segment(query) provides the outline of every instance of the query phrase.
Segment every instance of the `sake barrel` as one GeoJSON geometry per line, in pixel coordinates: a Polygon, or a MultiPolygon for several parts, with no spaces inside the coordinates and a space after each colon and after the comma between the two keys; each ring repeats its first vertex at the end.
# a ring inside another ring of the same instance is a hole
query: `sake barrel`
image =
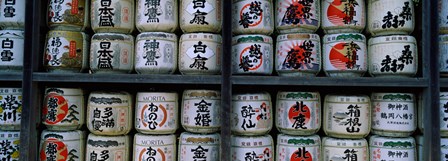
{"type": "Polygon", "coordinates": [[[232,133],[239,135],[261,135],[266,134],[272,129],[273,119],[273,112],[271,98],[268,92],[260,92],[257,93],[233,94],[232,98],[231,119],[232,117],[230,124],[232,133]]]}

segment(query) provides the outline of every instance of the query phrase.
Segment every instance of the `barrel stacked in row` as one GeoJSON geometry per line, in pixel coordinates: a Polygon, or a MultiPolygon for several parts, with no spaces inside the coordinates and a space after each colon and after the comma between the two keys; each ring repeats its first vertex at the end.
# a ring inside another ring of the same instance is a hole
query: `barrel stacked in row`
{"type": "Polygon", "coordinates": [[[416,160],[415,140],[409,136],[416,130],[417,124],[416,106],[414,95],[410,93],[372,93],[371,97],[364,95],[340,95],[330,94],[325,96],[324,106],[322,111],[320,97],[318,92],[286,92],[280,91],[277,95],[275,111],[275,125],[282,134],[277,135],[277,147],[274,154],[274,144],[270,135],[265,135],[272,129],[273,113],[272,102],[268,93],[240,94],[233,95],[232,114],[235,118],[231,120],[232,140],[232,149],[231,153],[234,160],[242,160],[246,158],[274,160],[274,156],[280,161],[289,161],[293,158],[320,160],[345,160],[350,157],[357,160],[373,160],[392,159],[398,157],[409,160],[416,160]],[[322,119],[323,130],[327,136],[321,138],[316,134],[321,126],[322,119]],[[394,153],[401,153],[401,155],[388,155],[391,148],[394,153]],[[370,136],[369,143],[363,138],[371,134],[377,134],[370,136]]]}
{"type": "Polygon", "coordinates": [[[24,45],[25,13],[25,1],[21,0],[6,0],[1,2],[0,7],[0,39],[1,43],[0,50],[0,72],[20,72],[23,68],[24,55],[24,51],[25,43],[24,45]]]}
{"type": "Polygon", "coordinates": [[[22,103],[22,88],[0,88],[0,145],[1,149],[0,154],[0,160],[19,161],[20,142],[21,116],[23,108],[22,103]]]}
{"type": "Polygon", "coordinates": [[[281,76],[312,76],[318,74],[322,68],[326,75],[330,77],[362,77],[368,70],[371,76],[403,76],[410,77],[415,75],[418,69],[418,52],[415,38],[407,35],[413,32],[415,19],[414,4],[412,0],[402,0],[392,1],[382,0],[378,1],[370,0],[366,4],[364,0],[343,1],[335,0],[309,1],[277,0],[274,8],[272,1],[266,0],[262,1],[256,0],[241,0],[234,1],[233,18],[233,33],[240,36],[234,36],[232,43],[232,59],[233,74],[252,74],[271,75],[273,68],[281,76]],[[274,31],[274,23],[276,29],[279,33],[274,51],[274,43],[269,35],[274,31]],[[367,32],[373,36],[367,44],[365,35],[360,34],[367,26],[367,32]],[[315,34],[320,25],[326,34],[321,41],[319,35],[315,34]],[[272,15],[275,14],[275,23],[272,15]]]}
{"type": "Polygon", "coordinates": [[[173,74],[178,68],[181,74],[219,74],[221,70],[221,56],[222,44],[221,36],[217,34],[221,32],[222,10],[222,0],[182,0],[179,5],[178,0],[154,1],[137,0],[135,4],[133,0],[92,0],[90,5],[88,0],[80,0],[75,4],[68,0],[50,1],[49,8],[49,24],[50,30],[48,34],[44,59],[44,65],[49,72],[82,72],[89,68],[94,73],[130,73],[134,71],[140,74],[173,74]],[[91,25],[95,33],[91,38],[82,32],[91,25]],[[175,32],[180,27],[184,33],[179,40],[175,32]],[[135,27],[140,32],[135,39],[133,35],[135,27]],[[89,13],[91,18],[89,23],[89,13]]]}
{"type": "Polygon", "coordinates": [[[185,90],[182,99],[181,123],[186,131],[180,135],[179,146],[177,150],[177,141],[175,133],[178,128],[179,117],[178,95],[174,92],[138,92],[134,109],[133,97],[128,92],[91,92],[88,99],[84,102],[84,93],[81,89],[63,88],[47,88],[42,112],[43,123],[48,128],[42,132],[40,148],[40,159],[48,161],[57,158],[65,158],[69,160],[99,160],[109,158],[113,160],[149,160],[153,159],[168,160],[177,160],[177,152],[179,161],[187,161],[197,159],[219,160],[220,135],[216,132],[220,131],[220,92],[212,90],[185,90]],[[134,125],[135,129],[140,133],[135,134],[133,144],[129,133],[134,125]],[[86,123],[90,133],[86,139],[86,133],[79,129],[86,123]],[[133,148],[133,156],[131,153],[133,148]]]}
{"type": "Polygon", "coordinates": [[[440,65],[439,70],[440,70],[440,74],[443,78],[448,76],[448,2],[444,0],[440,0],[442,1],[439,1],[439,25],[439,55],[440,53],[439,58],[440,65]]]}

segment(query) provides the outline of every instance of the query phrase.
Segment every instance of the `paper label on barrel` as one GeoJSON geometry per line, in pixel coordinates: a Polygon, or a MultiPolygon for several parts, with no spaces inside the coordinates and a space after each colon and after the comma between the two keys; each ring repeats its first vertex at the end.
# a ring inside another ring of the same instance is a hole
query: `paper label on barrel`
{"type": "Polygon", "coordinates": [[[381,148],[375,148],[371,147],[370,149],[371,157],[370,161],[381,161],[385,160],[402,161],[414,161],[416,158],[416,154],[415,156],[416,150],[414,149],[401,149],[381,148]]]}
{"type": "Polygon", "coordinates": [[[180,67],[181,72],[219,72],[220,66],[219,68],[220,63],[219,60],[220,54],[217,49],[221,48],[217,43],[209,41],[182,41],[181,44],[181,52],[179,60],[180,64],[179,69],[180,67]]]}
{"type": "Polygon", "coordinates": [[[414,28],[414,7],[412,1],[396,0],[392,1],[384,0],[380,0],[376,1],[369,1],[370,13],[369,11],[370,16],[369,25],[371,31],[383,30],[394,29],[403,29],[414,28]]]}
{"type": "Polygon", "coordinates": [[[9,27],[23,27],[25,22],[25,10],[26,12],[25,5],[25,1],[23,0],[3,0],[1,3],[0,7],[0,11],[3,11],[0,15],[0,23],[2,26],[9,27]]]}
{"type": "Polygon", "coordinates": [[[43,161],[56,161],[63,160],[80,161],[84,159],[84,155],[80,154],[83,152],[81,148],[83,147],[83,146],[80,140],[72,141],[61,141],[60,139],[54,138],[48,138],[41,142],[40,156],[40,160],[43,161]]]}
{"type": "Polygon", "coordinates": [[[233,113],[236,117],[232,124],[231,131],[245,132],[268,131],[272,126],[272,111],[270,102],[259,101],[257,102],[239,102],[233,103],[233,113]]]}
{"type": "Polygon", "coordinates": [[[274,161],[274,148],[270,146],[266,146],[266,145],[263,147],[252,147],[244,148],[232,147],[231,153],[233,161],[239,161],[254,160],[273,161],[274,161]]]}
{"type": "Polygon", "coordinates": [[[49,125],[72,125],[76,126],[84,121],[80,120],[84,118],[82,116],[84,110],[81,108],[84,108],[83,101],[83,95],[75,96],[63,96],[61,93],[53,92],[46,95],[44,102],[43,109],[43,116],[44,124],[49,125]]]}
{"type": "Polygon", "coordinates": [[[322,27],[341,26],[358,26],[363,27],[365,24],[365,5],[364,0],[322,0],[322,27]]]}
{"type": "Polygon", "coordinates": [[[92,20],[92,27],[97,28],[123,28],[131,30],[134,26],[133,13],[134,6],[134,2],[130,0],[93,0],[92,3],[92,16],[91,14],[92,20]]]}
{"type": "MultiPolygon", "coordinates": [[[[0,57],[1,55],[0,62],[0,66],[23,66],[24,48],[24,39],[22,38],[0,38],[1,45],[0,50],[0,57]]],[[[8,35],[4,34],[6,35],[4,36],[10,36],[8,35]]]]}
{"type": "Polygon", "coordinates": [[[293,26],[297,27],[304,26],[310,26],[319,27],[319,20],[320,12],[319,8],[317,8],[318,3],[321,3],[318,1],[310,1],[305,0],[300,2],[295,0],[284,0],[282,1],[277,1],[277,10],[276,17],[277,25],[278,27],[287,26],[293,26]]]}
{"type": "Polygon", "coordinates": [[[279,145],[277,151],[276,155],[278,161],[320,161],[320,149],[319,147],[299,146],[283,146],[279,145]]]}
{"type": "Polygon", "coordinates": [[[49,1],[48,20],[50,25],[57,24],[65,24],[81,26],[84,25],[85,17],[84,13],[85,14],[86,14],[85,10],[90,10],[87,8],[85,8],[85,0],[60,0],[56,1],[49,1]]]}
{"type": "MultiPolygon", "coordinates": [[[[342,148],[344,147],[339,148],[335,147],[323,147],[323,160],[326,161],[369,161],[367,147],[363,148],[356,148],[350,147],[342,148]]],[[[346,143],[341,143],[344,144],[346,143]]]]}
{"type": "Polygon", "coordinates": [[[286,41],[278,42],[276,47],[277,51],[276,57],[277,57],[276,61],[277,68],[276,66],[277,71],[281,70],[290,71],[314,71],[316,72],[320,70],[320,44],[318,41],[310,40],[290,40],[286,41]]]}
{"type": "Polygon", "coordinates": [[[220,154],[219,155],[220,150],[219,146],[212,146],[202,145],[198,144],[200,145],[180,145],[180,151],[179,161],[189,161],[198,160],[211,161],[215,161],[219,160],[220,154]]]}
{"type": "Polygon", "coordinates": [[[173,70],[177,63],[176,48],[176,43],[169,41],[152,39],[150,40],[142,40],[137,42],[136,51],[135,67],[143,70],[155,70],[155,71],[163,69],[168,70],[173,70]]]}
{"type": "Polygon", "coordinates": [[[65,31],[59,31],[55,32],[49,33],[46,45],[44,65],[51,67],[60,67],[77,68],[81,68],[83,63],[83,35],[79,32],[73,33],[69,33],[65,31]],[[76,44],[76,48],[74,50],[72,44],[76,44]],[[75,54],[72,52],[75,51],[75,54]]]}
{"type": "Polygon", "coordinates": [[[234,69],[236,69],[238,73],[250,73],[254,72],[261,73],[270,73],[272,69],[273,60],[272,60],[272,45],[261,43],[245,43],[243,44],[235,45],[233,49],[232,49],[235,56],[233,62],[234,69]]]}
{"type": "MultiPolygon", "coordinates": [[[[415,45],[416,44],[408,43],[395,44],[391,43],[385,43],[387,44],[375,45],[370,45],[369,52],[371,67],[371,72],[376,74],[391,73],[395,74],[404,73],[416,73],[417,69],[417,58],[418,60],[417,52],[415,45]]],[[[407,37],[391,37],[390,39],[386,37],[386,41],[393,40],[401,40],[399,39],[407,40],[407,37]]]]}
{"type": "MultiPolygon", "coordinates": [[[[440,103],[440,108],[439,106],[440,110],[440,125],[441,131],[448,131],[448,100],[442,100],[441,98],[440,103]]],[[[445,97],[447,96],[441,95],[441,96],[445,97]]]]}
{"type": "MultiPolygon", "coordinates": [[[[12,94],[8,94],[8,92],[1,92],[0,90],[0,125],[5,126],[11,126],[11,125],[15,126],[19,126],[21,122],[22,106],[22,95],[12,94]]],[[[8,89],[12,91],[17,89],[8,89]]]]}
{"type": "Polygon", "coordinates": [[[150,147],[142,146],[137,146],[134,150],[134,160],[137,161],[175,161],[176,159],[176,150],[174,146],[172,145],[167,145],[165,146],[148,146],[150,147]]]}
{"type": "Polygon", "coordinates": [[[90,106],[89,109],[89,117],[91,121],[89,122],[88,123],[89,130],[93,131],[97,133],[120,133],[126,131],[130,128],[128,123],[129,119],[131,116],[128,110],[128,107],[124,106],[125,107],[100,107],[90,106]]]}
{"type": "Polygon", "coordinates": [[[137,122],[136,128],[147,131],[168,130],[176,130],[177,116],[176,102],[139,102],[137,106],[136,124],[137,122]]]}
{"type": "Polygon", "coordinates": [[[169,24],[173,26],[176,26],[177,22],[175,22],[175,18],[177,13],[176,8],[177,10],[177,2],[174,0],[156,0],[150,1],[142,0],[138,0],[138,5],[136,6],[138,11],[136,17],[137,18],[136,23],[141,25],[160,24],[169,24]]]}
{"type": "Polygon", "coordinates": [[[220,112],[220,101],[218,100],[211,100],[203,99],[201,100],[184,100],[183,109],[183,115],[182,113],[183,120],[182,124],[189,127],[206,128],[217,127],[221,126],[220,112]]]}
{"type": "Polygon", "coordinates": [[[441,151],[440,155],[441,153],[441,160],[448,160],[448,147],[442,145],[441,151]]]}
{"type": "Polygon", "coordinates": [[[182,6],[183,4],[185,11],[189,14],[182,14],[185,16],[181,19],[184,19],[191,20],[187,23],[192,24],[205,25],[209,25],[208,21],[212,21],[216,17],[208,16],[208,15],[215,11],[215,6],[217,2],[209,2],[205,0],[194,0],[190,3],[188,3],[188,1],[182,3],[182,6]]]}
{"type": "Polygon", "coordinates": [[[367,52],[366,48],[365,43],[361,43],[357,41],[344,41],[340,42],[329,43],[324,45],[324,62],[325,60],[324,66],[326,71],[363,71],[367,70],[367,52]]]}
{"type": "Polygon", "coordinates": [[[19,161],[19,153],[20,147],[19,149],[20,143],[20,137],[18,133],[14,134],[8,133],[0,133],[0,146],[2,149],[0,153],[0,160],[11,161],[19,161]]]}
{"type": "Polygon", "coordinates": [[[114,149],[112,148],[107,149],[103,148],[98,148],[98,149],[87,147],[87,153],[86,153],[88,161],[110,161],[108,160],[115,161],[127,161],[129,160],[127,157],[127,150],[125,150],[125,148],[114,149]]]}
{"type": "Polygon", "coordinates": [[[318,108],[319,102],[315,101],[281,101],[279,100],[277,104],[277,127],[286,129],[291,130],[309,130],[318,129],[320,126],[319,122],[320,118],[318,117],[320,112],[318,108]]]}
{"type": "Polygon", "coordinates": [[[372,129],[380,130],[393,131],[397,131],[410,132],[416,129],[415,119],[416,119],[414,104],[411,102],[373,102],[372,125],[372,129]]]}
{"type": "Polygon", "coordinates": [[[133,57],[132,55],[133,47],[134,47],[131,42],[125,43],[127,42],[95,41],[97,42],[92,42],[91,57],[90,65],[91,69],[96,70],[130,70],[133,66],[131,62],[133,57]]]}
{"type": "Polygon", "coordinates": [[[354,103],[328,103],[325,108],[326,108],[325,115],[327,118],[326,125],[326,130],[332,133],[348,135],[361,135],[368,134],[370,130],[370,104],[354,103]]]}

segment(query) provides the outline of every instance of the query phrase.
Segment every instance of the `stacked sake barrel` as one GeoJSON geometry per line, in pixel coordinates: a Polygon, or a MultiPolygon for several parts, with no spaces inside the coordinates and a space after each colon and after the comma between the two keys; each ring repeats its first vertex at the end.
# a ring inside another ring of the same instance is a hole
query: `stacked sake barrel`
{"type": "Polygon", "coordinates": [[[0,39],[1,43],[0,50],[0,72],[21,72],[23,68],[24,52],[24,40],[25,18],[25,1],[13,0],[5,1],[0,5],[0,12],[1,10],[0,19],[0,39]]]}
{"type": "Polygon", "coordinates": [[[231,150],[230,152],[232,160],[236,161],[245,160],[274,160],[274,143],[272,137],[268,133],[271,131],[273,122],[273,116],[272,101],[269,93],[265,92],[259,92],[257,93],[247,93],[233,94],[232,98],[231,119],[230,126],[232,134],[231,137],[231,150]]]}
{"type": "Polygon", "coordinates": [[[276,127],[282,133],[277,136],[276,157],[277,161],[311,160],[315,160],[319,161],[322,160],[321,151],[321,138],[316,134],[319,130],[321,126],[321,111],[322,111],[320,98],[320,94],[317,92],[290,92],[280,91],[277,95],[275,122],[276,127]]]}
{"type": "Polygon", "coordinates": [[[78,73],[87,69],[89,60],[88,55],[90,43],[89,45],[90,37],[85,32],[90,25],[89,18],[89,10],[90,2],[86,0],[79,0],[74,3],[70,0],[61,0],[57,1],[49,1],[48,8],[48,13],[47,24],[49,28],[44,48],[43,61],[43,65],[46,71],[50,72],[63,73],[69,72],[70,73],[78,73]]]}
{"type": "Polygon", "coordinates": [[[220,149],[221,139],[220,135],[218,132],[221,127],[221,96],[220,91],[212,90],[185,90],[183,93],[182,102],[181,123],[186,132],[181,133],[179,140],[179,149],[178,161],[190,161],[194,160],[215,161],[220,160],[221,148],[220,149]]]}
{"type": "Polygon", "coordinates": [[[417,105],[415,95],[411,93],[372,93],[371,97],[372,111],[371,109],[372,127],[371,133],[376,135],[371,135],[369,140],[370,148],[370,156],[371,160],[409,160],[413,161],[417,160],[416,140],[411,136],[417,128],[417,105]]]}
{"type": "Polygon", "coordinates": [[[439,48],[440,60],[439,58],[440,66],[440,74],[443,78],[448,76],[448,18],[448,2],[444,0],[442,0],[438,2],[440,6],[439,13],[439,48]]]}
{"type": "Polygon", "coordinates": [[[321,55],[321,41],[320,36],[315,32],[319,29],[321,22],[321,4],[319,0],[313,1],[305,1],[301,2],[292,0],[277,0],[274,13],[275,13],[275,27],[279,34],[277,37],[276,45],[274,53],[275,57],[274,64],[276,72],[281,76],[315,77],[320,71],[322,62],[321,55]]]}
{"type": "Polygon", "coordinates": [[[66,160],[79,161],[85,159],[86,137],[86,132],[81,129],[85,123],[86,104],[83,90],[76,88],[61,88],[47,87],[45,91],[42,108],[42,124],[48,128],[42,131],[40,143],[39,158],[42,161],[48,161],[60,159],[66,160]]]}
{"type": "Polygon", "coordinates": [[[19,157],[20,145],[20,133],[21,125],[20,127],[21,118],[21,114],[23,109],[22,102],[22,88],[0,88],[0,142],[2,149],[0,153],[0,160],[19,161],[20,155],[19,157]]]}
{"type": "Polygon", "coordinates": [[[183,31],[183,35],[180,37],[179,44],[179,70],[181,74],[188,75],[219,75],[221,71],[222,43],[221,30],[223,14],[222,7],[224,0],[180,0],[180,19],[179,21],[181,30],[183,31]]]}
{"type": "MultiPolygon", "coordinates": [[[[134,127],[139,132],[134,136],[133,149],[133,153],[132,157],[134,161],[147,160],[164,160],[169,161],[176,160],[177,148],[176,137],[175,133],[179,126],[178,121],[179,110],[178,101],[178,94],[174,92],[138,92],[136,96],[134,127]]],[[[130,149],[132,147],[126,147],[130,149]]]]}

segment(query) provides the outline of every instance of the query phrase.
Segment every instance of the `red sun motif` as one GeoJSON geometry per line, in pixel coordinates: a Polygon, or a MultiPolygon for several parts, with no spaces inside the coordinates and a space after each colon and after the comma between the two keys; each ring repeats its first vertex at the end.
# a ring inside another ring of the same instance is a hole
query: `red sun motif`
{"type": "Polygon", "coordinates": [[[278,8],[281,9],[277,12],[281,12],[281,10],[286,9],[286,11],[284,17],[290,18],[301,19],[303,16],[304,5],[300,3],[299,4],[299,0],[292,0],[284,3],[280,2],[280,6],[282,6],[278,8]],[[294,17],[290,17],[290,14],[294,14],[294,12],[287,12],[289,7],[293,7],[297,9],[294,10],[296,11],[294,17]]]}
{"type": "Polygon", "coordinates": [[[56,146],[56,151],[54,154],[50,154],[56,156],[56,161],[66,161],[68,156],[68,150],[66,145],[61,141],[57,139],[53,138],[49,138],[42,146],[42,148],[40,154],[40,160],[43,161],[47,161],[47,158],[49,154],[47,154],[49,147],[50,143],[53,148],[55,144],[56,146]]]}
{"type": "MultiPolygon", "coordinates": [[[[248,69],[251,70],[257,70],[263,63],[263,56],[261,56],[261,58],[256,62],[253,61],[253,59],[252,59],[252,63],[249,64],[254,65],[248,69]]],[[[240,58],[240,63],[244,62],[243,61],[243,57],[245,56],[249,56],[250,54],[249,52],[251,48],[251,46],[247,46],[249,47],[244,48],[240,54],[239,60],[240,58]]]]}
{"type": "Polygon", "coordinates": [[[353,50],[348,47],[346,47],[346,43],[345,42],[339,43],[332,47],[329,54],[329,59],[332,66],[338,69],[342,70],[351,69],[346,67],[351,67],[355,65],[356,65],[356,61],[357,51],[353,49],[353,50]],[[351,55],[350,56],[346,53],[351,53],[351,55]]]}
{"type": "MultiPolygon", "coordinates": [[[[333,0],[332,4],[331,2],[327,10],[327,17],[330,22],[338,26],[345,25],[344,20],[350,23],[353,18],[355,9],[354,10],[355,5],[353,4],[349,4],[349,2],[342,2],[347,0],[333,0]],[[345,7],[348,6],[348,8],[345,7]]],[[[329,3],[327,2],[322,2],[325,3],[329,3]]]]}
{"type": "Polygon", "coordinates": [[[291,155],[290,160],[291,161],[313,161],[313,159],[310,153],[306,153],[305,156],[297,157],[297,154],[295,153],[299,153],[299,150],[297,150],[291,155]]]}
{"type": "Polygon", "coordinates": [[[43,115],[46,116],[50,113],[49,112],[50,108],[48,106],[53,102],[48,102],[53,98],[58,100],[54,106],[56,106],[55,111],[56,109],[55,116],[56,120],[49,120],[48,117],[46,117],[45,122],[48,124],[56,124],[63,120],[67,115],[68,113],[68,103],[66,99],[62,96],[58,94],[54,93],[52,93],[48,95],[47,96],[45,99],[45,103],[43,109],[43,115]]]}
{"type": "Polygon", "coordinates": [[[309,107],[305,105],[302,110],[306,112],[303,112],[299,109],[300,110],[296,111],[296,106],[299,106],[296,104],[292,106],[291,106],[288,113],[288,117],[290,122],[292,123],[296,122],[295,121],[294,117],[299,116],[299,114],[301,114],[305,116],[305,122],[303,123],[307,124],[310,120],[311,113],[309,107]]]}

